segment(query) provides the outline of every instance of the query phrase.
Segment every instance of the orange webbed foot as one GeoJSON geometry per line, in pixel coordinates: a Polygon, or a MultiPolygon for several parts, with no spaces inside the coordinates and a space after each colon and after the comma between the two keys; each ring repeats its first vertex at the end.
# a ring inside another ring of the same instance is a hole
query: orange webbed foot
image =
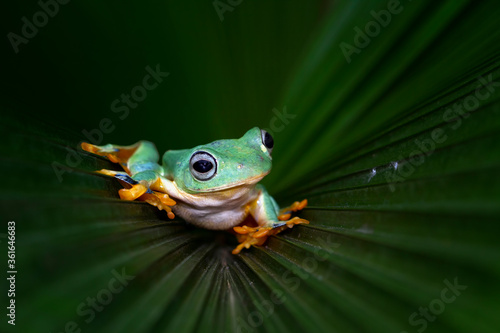
{"type": "Polygon", "coordinates": [[[146,193],[139,197],[139,200],[144,201],[156,207],[160,210],[165,210],[169,219],[174,219],[175,215],[172,211],[171,206],[175,206],[176,202],[168,196],[168,194],[155,191],[152,191],[152,193],[146,193]]]}
{"type": "Polygon", "coordinates": [[[139,143],[129,146],[120,146],[110,145],[100,146],[94,145],[84,142],[81,143],[81,148],[85,151],[101,156],[105,157],[109,160],[114,163],[118,163],[128,172],[126,165],[130,157],[132,156],[139,146],[139,143]]]}
{"type": "Polygon", "coordinates": [[[122,200],[131,201],[132,201],[138,198],[147,192],[148,188],[142,184],[138,183],[129,188],[120,189],[119,191],[119,195],[122,200]]]}
{"type": "Polygon", "coordinates": [[[301,201],[295,201],[291,206],[281,209],[278,218],[281,221],[286,221],[290,219],[291,215],[292,212],[296,212],[303,209],[307,206],[308,202],[307,199],[305,199],[301,201]]]}
{"type": "Polygon", "coordinates": [[[143,184],[139,183],[133,185],[123,182],[124,186],[132,186],[129,188],[124,188],[119,190],[119,195],[122,200],[132,201],[135,200],[144,201],[156,207],[160,210],[163,210],[167,212],[167,216],[171,219],[175,218],[175,215],[172,211],[171,206],[173,206],[177,203],[172,199],[171,199],[167,193],[157,192],[159,191],[153,191],[143,184]]]}
{"type": "Polygon", "coordinates": [[[268,237],[275,235],[279,233],[288,228],[293,228],[294,225],[303,224],[309,224],[309,221],[302,219],[298,217],[295,217],[287,221],[283,221],[283,223],[276,223],[276,226],[268,227],[251,227],[246,225],[233,227],[233,229],[237,234],[237,238],[240,243],[232,252],[232,254],[238,254],[244,248],[249,248],[253,245],[259,246],[264,244],[268,237]]]}

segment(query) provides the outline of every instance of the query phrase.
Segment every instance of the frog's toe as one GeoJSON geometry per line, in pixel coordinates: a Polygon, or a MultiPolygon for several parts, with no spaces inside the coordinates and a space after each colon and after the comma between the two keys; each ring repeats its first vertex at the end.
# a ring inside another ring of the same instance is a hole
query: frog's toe
{"type": "MultiPolygon", "coordinates": [[[[122,178],[126,177],[130,178],[125,172],[112,170],[104,169],[102,169],[94,172],[114,177],[118,179],[122,180],[122,178]]],[[[130,184],[132,184],[131,182],[130,184]]]]}
{"type": "Polygon", "coordinates": [[[292,212],[296,212],[303,209],[307,206],[308,202],[307,199],[303,199],[305,200],[294,202],[291,206],[281,209],[278,218],[281,221],[285,221],[290,220],[291,214],[292,212]]]}
{"type": "Polygon", "coordinates": [[[303,224],[309,224],[309,221],[298,217],[293,218],[286,221],[283,221],[279,223],[274,223],[270,230],[264,235],[269,236],[275,235],[277,234],[288,228],[292,228],[296,225],[303,224]]]}
{"type": "MultiPolygon", "coordinates": [[[[239,234],[235,235],[240,243],[237,247],[236,246],[232,252],[232,254],[237,254],[241,252],[245,247],[245,249],[249,249],[251,245],[258,246],[262,245],[266,242],[267,238],[268,237],[263,235],[263,230],[261,230],[262,232],[260,236],[261,237],[255,237],[255,232],[246,233],[242,233],[236,230],[238,229],[235,229],[240,227],[234,227],[234,231],[235,231],[239,234]]],[[[246,232],[246,229],[245,231],[242,232],[246,232]]],[[[268,229],[270,228],[265,228],[268,229]]]]}
{"type": "MultiPolygon", "coordinates": [[[[126,173],[103,169],[99,171],[99,173],[115,177],[120,181],[125,188],[119,190],[118,192],[121,199],[127,201],[131,201],[135,200],[144,201],[156,207],[160,210],[165,210],[169,218],[173,219],[175,216],[170,206],[173,206],[177,203],[165,193],[151,190],[148,185],[149,182],[144,180],[138,181],[135,180],[126,173]]],[[[161,188],[156,184],[159,182],[155,182],[152,186],[156,189],[161,188]]]]}
{"type": "Polygon", "coordinates": [[[119,190],[119,195],[122,200],[131,201],[135,200],[144,201],[156,207],[160,210],[163,210],[167,212],[167,216],[172,220],[175,216],[172,211],[171,206],[173,206],[177,203],[167,195],[169,194],[153,191],[146,186],[141,183],[137,183],[130,188],[126,188],[119,190]]]}
{"type": "Polygon", "coordinates": [[[283,226],[290,228],[291,228],[295,225],[304,224],[309,224],[309,221],[298,217],[295,217],[287,221],[284,221],[285,224],[283,226]]]}
{"type": "Polygon", "coordinates": [[[233,227],[233,229],[237,234],[237,238],[240,243],[232,252],[233,254],[237,254],[244,248],[250,248],[250,246],[255,245],[259,246],[264,244],[268,237],[275,235],[287,229],[299,224],[309,224],[309,221],[296,217],[295,217],[287,221],[273,223],[270,227],[250,227],[246,225],[233,227]]]}
{"type": "Polygon", "coordinates": [[[244,248],[249,248],[253,245],[260,245],[264,244],[267,239],[267,234],[274,228],[270,227],[250,227],[246,225],[241,226],[237,226],[232,229],[237,233],[237,239],[240,244],[231,252],[234,254],[238,254],[244,248]]]}
{"type": "Polygon", "coordinates": [[[149,188],[143,185],[144,184],[137,183],[130,188],[126,188],[122,189],[119,190],[119,195],[122,200],[131,201],[138,199],[140,197],[147,192],[148,192],[149,188]]]}
{"type": "Polygon", "coordinates": [[[110,144],[102,146],[93,145],[85,142],[81,142],[81,148],[86,151],[94,154],[108,158],[111,162],[115,163],[126,164],[128,160],[132,155],[136,151],[140,144],[139,142],[133,145],[127,146],[119,146],[110,144]]]}
{"type": "Polygon", "coordinates": [[[146,193],[139,197],[139,200],[144,201],[156,207],[160,210],[166,211],[169,219],[174,219],[175,215],[172,211],[171,206],[173,206],[177,203],[167,195],[169,194],[153,191],[150,193],[146,193]]]}

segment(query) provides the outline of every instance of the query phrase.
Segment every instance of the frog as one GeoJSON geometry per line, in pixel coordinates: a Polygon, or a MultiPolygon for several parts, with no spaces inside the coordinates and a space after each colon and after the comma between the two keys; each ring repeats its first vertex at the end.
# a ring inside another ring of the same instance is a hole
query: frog
{"type": "Polygon", "coordinates": [[[124,187],[118,191],[120,199],[127,201],[144,201],[166,212],[169,219],[174,219],[176,215],[193,226],[214,230],[229,230],[235,234],[239,244],[231,253],[238,255],[243,248],[248,249],[252,246],[262,246],[268,238],[296,225],[309,224],[308,220],[291,215],[307,207],[307,199],[293,202],[290,206],[281,208],[260,182],[271,171],[274,140],[270,133],[255,126],[238,139],[222,139],[188,149],[174,150],[166,150],[161,159],[155,145],[151,141],[142,140],[132,145],[124,146],[109,144],[101,146],[82,142],[81,147],[84,151],[100,156],[120,165],[123,171],[104,169],[95,172],[116,178],[124,187]]]}

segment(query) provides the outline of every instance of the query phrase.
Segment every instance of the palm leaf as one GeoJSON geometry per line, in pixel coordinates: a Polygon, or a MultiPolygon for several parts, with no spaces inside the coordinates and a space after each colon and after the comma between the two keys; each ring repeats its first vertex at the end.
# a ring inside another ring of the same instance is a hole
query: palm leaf
{"type": "MultiPolygon", "coordinates": [[[[347,62],[340,43],[355,44],[355,26],[364,29],[375,13],[388,8],[387,1],[306,2],[286,5],[274,2],[242,2],[220,18],[211,3],[130,4],[72,3],[60,8],[60,13],[11,59],[3,87],[1,160],[2,180],[1,202],[5,234],[7,221],[16,220],[16,328],[3,321],[1,332],[77,331],[114,332],[303,332],[498,332],[500,253],[496,237],[500,212],[500,131],[500,61],[497,19],[500,9],[493,1],[401,2],[402,10],[347,62]],[[222,138],[237,137],[254,124],[272,130],[276,140],[273,171],[263,182],[282,205],[307,197],[309,205],[300,215],[312,222],[271,238],[265,246],[230,255],[235,239],[231,234],[193,228],[143,203],[119,201],[117,181],[92,171],[117,166],[81,151],[77,144],[86,139],[82,131],[98,128],[102,118],[111,118],[115,129],[103,135],[103,141],[124,144],[148,138],[162,150],[184,148],[222,138]],[[142,82],[146,67],[158,64],[171,74],[122,120],[110,108],[110,102],[142,82]],[[462,114],[449,111],[459,106],[462,114]]],[[[35,7],[18,4],[10,17],[18,18],[35,7]]]]}

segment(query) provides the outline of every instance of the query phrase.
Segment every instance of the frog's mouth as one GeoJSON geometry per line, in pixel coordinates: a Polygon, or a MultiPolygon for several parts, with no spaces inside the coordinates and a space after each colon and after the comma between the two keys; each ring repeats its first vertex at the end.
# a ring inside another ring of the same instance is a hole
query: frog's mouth
{"type": "Polygon", "coordinates": [[[238,187],[247,185],[247,186],[256,184],[257,183],[265,177],[270,171],[263,173],[253,177],[246,179],[242,181],[226,184],[222,186],[212,188],[197,192],[200,193],[217,192],[235,188],[238,187]]]}

